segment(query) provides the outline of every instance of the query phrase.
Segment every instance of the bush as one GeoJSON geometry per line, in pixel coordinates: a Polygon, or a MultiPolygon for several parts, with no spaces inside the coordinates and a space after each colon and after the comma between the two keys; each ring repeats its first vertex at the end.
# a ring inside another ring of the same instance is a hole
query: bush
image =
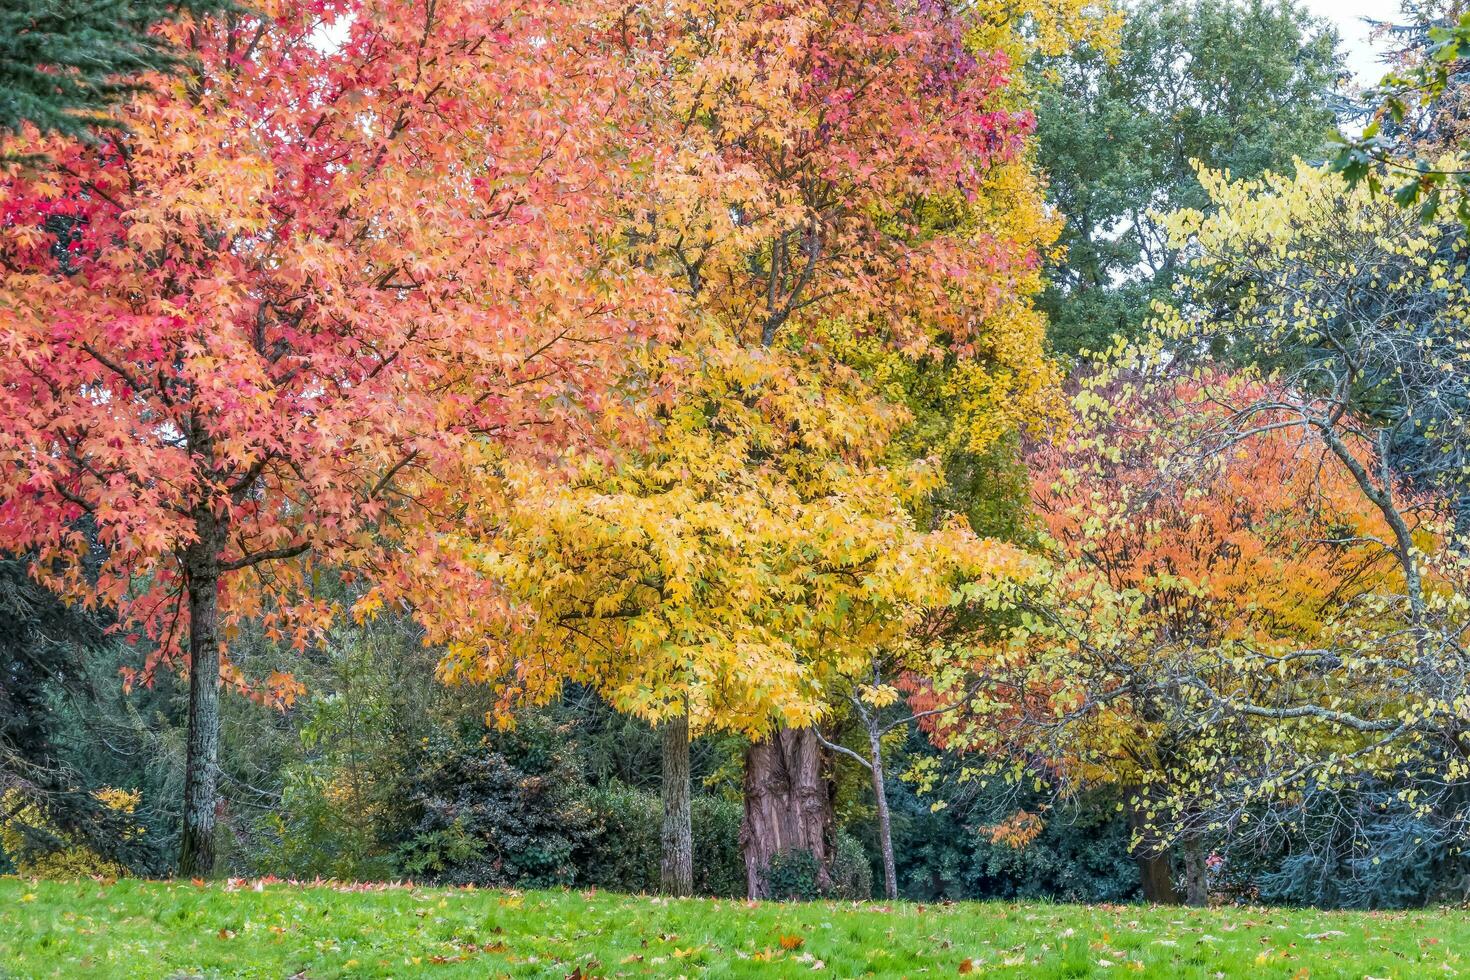
{"type": "Polygon", "coordinates": [[[809,851],[802,848],[773,854],[766,870],[766,878],[770,896],[776,900],[807,901],[822,897],[823,891],[819,884],[820,865],[815,856],[809,851]]]}
{"type": "Polygon", "coordinates": [[[740,832],[743,814],[743,804],[711,796],[700,796],[692,800],[693,850],[695,891],[700,894],[729,897],[743,897],[748,891],[743,851],[740,842],[740,832]]]}
{"type": "Polygon", "coordinates": [[[836,836],[831,874],[833,881],[833,896],[853,900],[864,900],[872,897],[874,880],[872,866],[860,841],[840,828],[836,836]]]}
{"type": "Polygon", "coordinates": [[[615,782],[592,792],[589,802],[594,814],[592,832],[577,857],[584,883],[609,891],[656,892],[660,882],[661,826],[662,816],[660,798],[615,782]]]}
{"type": "MultiPolygon", "coordinates": [[[[483,733],[478,738],[439,731],[428,740],[411,780],[405,810],[413,819],[403,832],[396,856],[402,873],[446,884],[541,887],[576,884],[578,877],[575,856],[596,839],[596,822],[583,777],[570,758],[544,745],[522,746],[515,764],[483,733]]],[[[546,734],[534,731],[525,734],[532,738],[546,734]]]]}
{"type": "Polygon", "coordinates": [[[1102,792],[1049,811],[1042,832],[1022,849],[994,840],[982,831],[1013,805],[1003,800],[996,804],[986,797],[935,812],[903,785],[891,797],[894,804],[893,836],[901,894],[914,900],[1015,900],[1036,899],[1088,903],[1129,901],[1139,896],[1139,870],[1129,851],[1130,831],[1116,808],[1116,797],[1102,792]]]}
{"type": "MultiPolygon", "coordinates": [[[[594,835],[577,857],[581,882],[608,890],[656,893],[660,884],[662,808],[660,796],[612,783],[591,793],[589,802],[594,814],[594,835]]],[[[741,805],[709,796],[694,797],[691,804],[695,893],[727,897],[744,895],[746,886],[743,856],[739,842],[741,805]]]]}
{"type": "Polygon", "coordinates": [[[767,868],[767,880],[771,897],[782,900],[810,900],[822,898],[867,899],[871,897],[873,880],[871,867],[860,841],[844,831],[839,829],[833,843],[833,856],[830,872],[831,886],[824,890],[819,883],[819,866],[814,854],[805,850],[792,850],[775,854],[767,868]]]}
{"type": "Polygon", "coordinates": [[[329,878],[345,881],[368,881],[391,877],[396,870],[391,855],[386,854],[378,839],[374,808],[344,785],[342,774],[322,765],[302,764],[285,772],[281,803],[259,822],[251,860],[257,872],[298,879],[329,878]]]}

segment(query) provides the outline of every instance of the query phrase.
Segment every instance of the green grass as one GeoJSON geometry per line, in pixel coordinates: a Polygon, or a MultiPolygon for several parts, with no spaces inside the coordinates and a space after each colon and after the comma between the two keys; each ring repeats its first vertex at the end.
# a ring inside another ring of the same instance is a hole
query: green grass
{"type": "Polygon", "coordinates": [[[124,881],[113,884],[38,881],[0,877],[0,977],[397,977],[581,976],[795,976],[815,971],[834,977],[876,976],[1145,977],[1450,977],[1470,974],[1470,913],[1456,909],[1395,913],[1344,913],[1256,908],[1197,910],[1120,906],[976,903],[942,905],[861,903],[751,904],[736,900],[674,900],[572,891],[511,892],[417,888],[362,890],[271,884],[265,886],[124,881]]]}

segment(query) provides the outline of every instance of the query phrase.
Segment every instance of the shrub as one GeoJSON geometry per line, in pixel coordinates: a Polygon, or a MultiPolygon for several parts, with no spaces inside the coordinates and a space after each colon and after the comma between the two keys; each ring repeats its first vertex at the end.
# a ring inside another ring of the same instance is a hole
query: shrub
{"type": "MultiPolygon", "coordinates": [[[[915,900],[1032,899],[1087,903],[1128,901],[1138,897],[1140,873],[1129,851],[1130,831],[1116,809],[1116,796],[1100,793],[1051,810],[1040,833],[1021,849],[982,833],[981,828],[997,823],[1015,804],[985,796],[935,812],[901,783],[891,797],[894,807],[893,835],[902,895],[915,900]]],[[[1035,800],[1023,799],[1021,805],[1035,807],[1035,800]]]]}
{"type": "Polygon", "coordinates": [[[391,877],[396,870],[390,854],[386,854],[379,840],[375,809],[356,792],[346,792],[340,773],[320,765],[302,764],[285,772],[281,803],[259,822],[251,862],[257,872],[298,879],[333,878],[344,881],[376,880],[391,877]]]}
{"type": "Polygon", "coordinates": [[[872,898],[874,876],[872,866],[860,841],[840,828],[835,838],[833,862],[831,872],[834,897],[858,900],[872,898]]]}
{"type": "MultiPolygon", "coordinates": [[[[588,800],[594,813],[595,835],[577,857],[582,882],[611,891],[656,892],[660,883],[662,806],[659,796],[614,782],[593,792],[588,800]]],[[[691,800],[691,813],[695,891],[699,894],[728,897],[744,895],[746,886],[743,856],[739,842],[741,805],[706,795],[691,800]]]]}
{"type": "Polygon", "coordinates": [[[744,857],[740,842],[740,831],[743,813],[742,804],[711,796],[700,796],[692,799],[693,854],[695,889],[697,893],[715,896],[738,897],[746,895],[747,887],[744,857]]]}
{"type": "Polygon", "coordinates": [[[819,884],[819,862],[810,851],[803,849],[795,849],[779,852],[772,856],[766,871],[767,886],[771,897],[780,900],[805,901],[822,897],[823,891],[819,884]]]}
{"type": "Polygon", "coordinates": [[[578,878],[575,855],[596,837],[595,813],[589,804],[585,781],[570,759],[553,749],[536,758],[536,753],[525,753],[514,764],[483,735],[474,739],[438,731],[427,743],[409,786],[406,810],[413,818],[402,834],[396,857],[403,873],[447,884],[542,887],[575,884],[578,878]]]}
{"type": "Polygon", "coordinates": [[[662,814],[660,797],[614,782],[590,794],[589,802],[594,814],[593,831],[577,856],[584,883],[606,890],[633,892],[655,892],[660,880],[661,828],[662,814]]]}
{"type": "Polygon", "coordinates": [[[866,899],[871,897],[873,881],[871,867],[860,841],[840,829],[834,838],[832,863],[829,870],[831,885],[824,890],[819,883],[819,866],[814,854],[805,850],[792,850],[775,854],[767,868],[767,880],[771,896],[783,900],[809,900],[824,898],[866,899]]]}

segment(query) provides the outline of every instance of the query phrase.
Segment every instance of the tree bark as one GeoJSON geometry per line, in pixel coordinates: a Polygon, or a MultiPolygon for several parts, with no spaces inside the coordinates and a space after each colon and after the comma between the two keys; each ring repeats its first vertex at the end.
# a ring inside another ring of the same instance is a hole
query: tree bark
{"type": "Polygon", "coordinates": [[[1180,905],[1180,897],[1173,881],[1170,850],[1157,844],[1153,830],[1148,827],[1143,815],[1133,803],[1129,801],[1126,805],[1129,825],[1139,839],[1132,853],[1140,871],[1142,892],[1145,900],[1152,903],[1170,905],[1180,905]]]}
{"type": "Polygon", "coordinates": [[[662,794],[663,806],[661,884],[662,893],[684,897],[693,893],[692,827],[689,718],[685,715],[668,720],[662,727],[662,794]]]}
{"type": "Polygon", "coordinates": [[[771,898],[766,872],[775,854],[799,850],[811,853],[818,864],[818,887],[830,889],[831,844],[835,823],[831,785],[828,778],[829,760],[813,729],[782,728],[771,736],[750,745],[745,754],[744,809],[741,837],[747,872],[748,896],[754,899],[771,898]]]}
{"type": "Polygon", "coordinates": [[[885,895],[890,900],[896,900],[898,895],[894,854],[891,833],[890,811],[886,794],[885,775],[882,756],[881,738],[878,733],[870,731],[870,769],[876,805],[879,838],[882,855],[885,895]]]}
{"type": "Polygon", "coordinates": [[[1185,880],[1185,901],[1189,906],[1204,907],[1208,905],[1208,868],[1202,842],[1198,837],[1189,837],[1183,843],[1182,850],[1185,880]]]}
{"type": "Polygon", "coordinates": [[[191,547],[186,564],[186,586],[189,611],[189,701],[184,793],[183,823],[179,856],[179,875],[186,877],[206,877],[213,873],[216,858],[214,842],[216,818],[219,738],[220,656],[218,636],[218,594],[219,576],[214,522],[200,522],[206,525],[200,541],[191,547]]]}

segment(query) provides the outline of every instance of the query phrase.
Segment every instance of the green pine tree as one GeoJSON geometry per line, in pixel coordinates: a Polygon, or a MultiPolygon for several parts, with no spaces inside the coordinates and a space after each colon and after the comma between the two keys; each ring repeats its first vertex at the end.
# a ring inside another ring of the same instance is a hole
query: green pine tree
{"type": "Polygon", "coordinates": [[[105,114],[107,108],[138,88],[140,76],[151,72],[175,72],[185,63],[185,55],[151,30],[183,13],[201,14],[233,8],[230,0],[182,0],[173,3],[156,0],[0,0],[0,135],[17,132],[27,122],[44,131],[83,138],[95,127],[114,128],[119,124],[105,114]]]}

